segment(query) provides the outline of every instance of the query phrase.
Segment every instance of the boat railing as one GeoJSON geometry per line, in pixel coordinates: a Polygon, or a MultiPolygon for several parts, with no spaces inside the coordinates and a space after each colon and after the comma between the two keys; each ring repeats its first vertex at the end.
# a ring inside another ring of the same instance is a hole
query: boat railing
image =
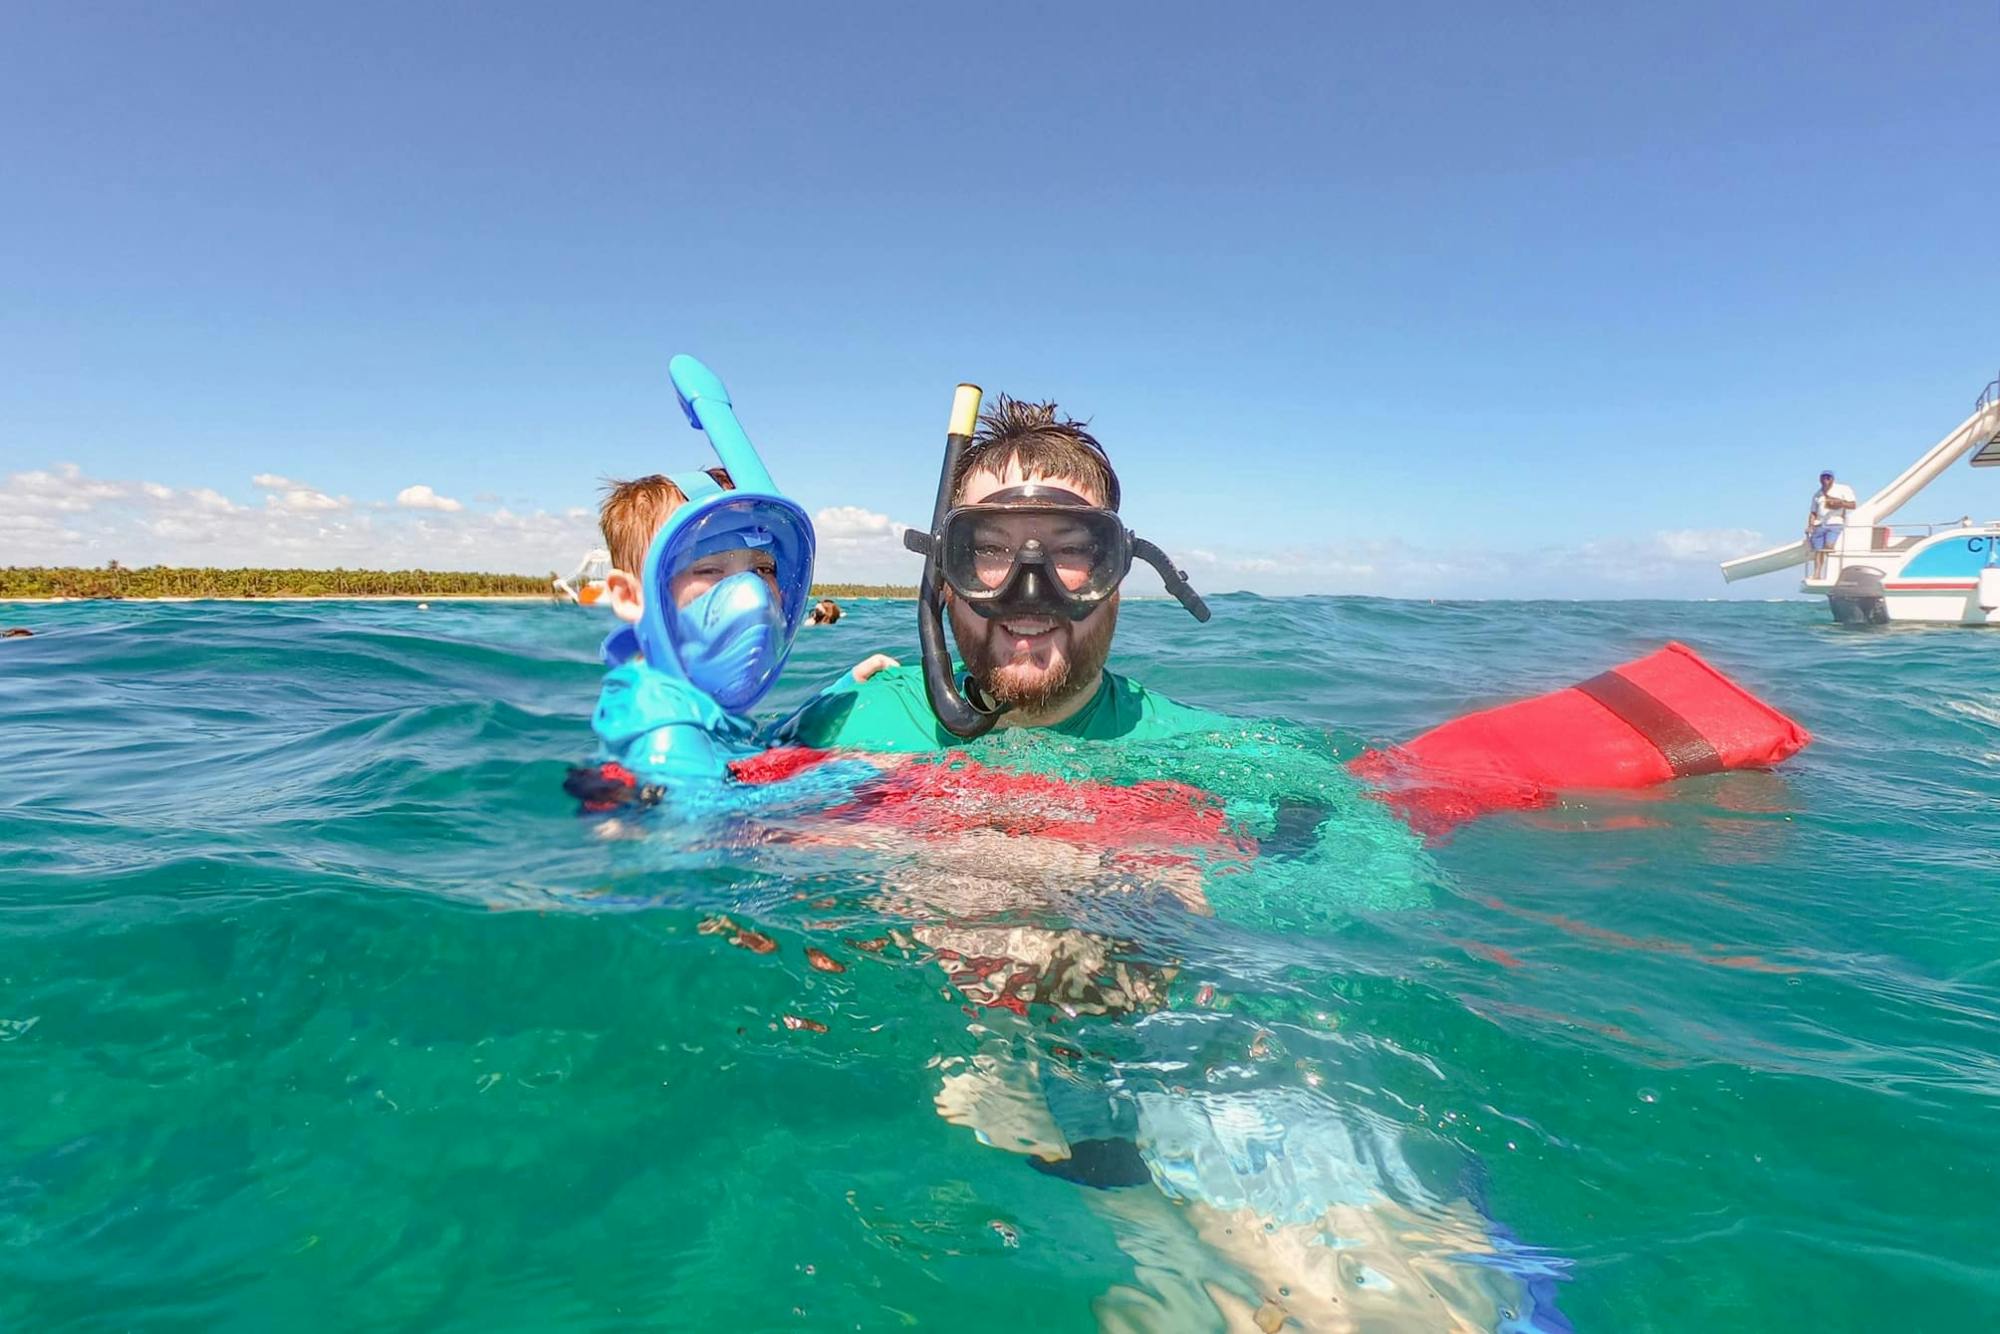
{"type": "Polygon", "coordinates": [[[1903,523],[1874,525],[1869,548],[1876,551],[1894,549],[1911,545],[1917,541],[1938,533],[1981,526],[1968,515],[1955,519],[1925,523],[1903,523]]]}

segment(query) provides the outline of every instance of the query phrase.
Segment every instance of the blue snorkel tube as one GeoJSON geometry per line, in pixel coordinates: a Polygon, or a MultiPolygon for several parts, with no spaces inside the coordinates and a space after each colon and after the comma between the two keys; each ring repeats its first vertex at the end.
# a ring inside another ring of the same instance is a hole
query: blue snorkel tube
{"type": "Polygon", "coordinates": [[[679,676],[732,712],[744,712],[764,697],[775,684],[807,612],[816,546],[811,521],[801,506],[780,492],[737,418],[729,394],[716,373],[691,356],[676,355],[668,369],[690,426],[703,432],[735,487],[727,490],[703,470],[668,475],[688,500],[670,516],[651,543],[640,575],[645,605],[631,644],[651,668],[679,676]],[[763,575],[748,570],[724,577],[685,607],[675,605],[673,579],[695,562],[726,552],[745,550],[769,554],[776,568],[776,593],[763,575]]]}
{"type": "Polygon", "coordinates": [[[735,415],[732,401],[720,378],[702,362],[687,354],[673,356],[668,368],[680,405],[692,428],[705,432],[722,466],[729,472],[739,493],[761,493],[796,511],[802,521],[805,513],[795,503],[777,493],[774,481],[735,415]]]}

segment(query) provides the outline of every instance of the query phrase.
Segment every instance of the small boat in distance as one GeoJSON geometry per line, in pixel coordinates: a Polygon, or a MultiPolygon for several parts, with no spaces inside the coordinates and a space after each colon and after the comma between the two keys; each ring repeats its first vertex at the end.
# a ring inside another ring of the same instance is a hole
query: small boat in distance
{"type": "Polygon", "coordinates": [[[589,606],[598,604],[605,595],[605,579],[611,567],[608,549],[596,548],[586,553],[575,570],[569,576],[553,579],[552,586],[556,595],[572,603],[589,606]]]}
{"type": "MultiPolygon", "coordinates": [[[[1801,581],[1801,592],[1826,596],[1833,618],[1841,624],[1915,623],[2000,625],[2000,521],[1976,523],[1968,517],[1945,523],[1889,525],[1888,518],[1968,453],[1972,467],[2000,467],[2000,377],[1981,393],[1970,416],[1879,492],[1853,507],[1827,551],[1825,562],[1801,581]]],[[[1804,538],[1721,564],[1722,575],[1729,582],[1811,563],[1813,554],[1804,538]]]]}

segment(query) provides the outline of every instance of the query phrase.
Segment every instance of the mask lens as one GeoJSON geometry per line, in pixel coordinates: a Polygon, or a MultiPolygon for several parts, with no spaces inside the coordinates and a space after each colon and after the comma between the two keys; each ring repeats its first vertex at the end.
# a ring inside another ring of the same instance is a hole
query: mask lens
{"type": "Polygon", "coordinates": [[[1080,528],[1075,531],[1055,534],[1054,544],[1047,549],[1058,578],[1070,593],[1086,590],[1103,566],[1105,554],[1103,545],[1086,530],[1080,528]]]}
{"type": "Polygon", "coordinates": [[[947,517],[943,559],[945,578],[965,596],[975,598],[1003,591],[1022,564],[1038,565],[1071,596],[1093,600],[1108,595],[1123,576],[1127,562],[1121,559],[1123,531],[1117,516],[1107,511],[1063,507],[1021,508],[970,506],[947,517]]]}
{"type": "Polygon", "coordinates": [[[755,573],[766,583],[775,599],[781,592],[777,579],[775,559],[767,551],[748,548],[733,548],[713,553],[696,559],[675,574],[671,585],[676,605],[683,608],[730,576],[746,572],[755,573]]]}
{"type": "Polygon", "coordinates": [[[985,589],[997,589],[1005,582],[1017,558],[1019,546],[1007,520],[982,520],[974,524],[970,542],[970,569],[975,582],[985,589]]]}
{"type": "Polygon", "coordinates": [[[775,495],[728,493],[693,502],[688,513],[675,515],[656,537],[645,564],[645,609],[636,632],[640,652],[650,663],[679,663],[687,678],[732,710],[760,697],[774,682],[805,613],[815,550],[810,522],[796,504],[775,495]],[[732,664],[721,687],[718,664],[725,660],[732,664]],[[768,611],[774,625],[761,624],[768,611]]]}

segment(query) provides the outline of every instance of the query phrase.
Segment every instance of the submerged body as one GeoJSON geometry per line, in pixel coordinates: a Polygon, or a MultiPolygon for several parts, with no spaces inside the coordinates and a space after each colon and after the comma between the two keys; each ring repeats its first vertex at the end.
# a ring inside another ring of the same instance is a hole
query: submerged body
{"type": "MultiPolygon", "coordinates": [[[[1107,1291],[1098,1307],[1105,1328],[1243,1328],[1286,1315],[1311,1328],[1564,1330],[1551,1285],[1564,1266],[1519,1248],[1469,1199],[1416,1173],[1394,1125],[1351,1109],[1279,1067],[1248,1073],[1164,1076],[1200,1051],[1242,1044],[1264,1068],[1265,1028],[1289,1005],[1268,980],[1202,956],[1206,916],[1257,935],[1336,930],[1360,914],[1428,904],[1436,877],[1420,839],[1349,774],[1321,736],[1286,724],[1248,721],[1177,703],[1115,673],[1061,723],[995,730],[970,741],[941,735],[914,669],[895,669],[811,700],[787,729],[800,742],[871,749],[886,772],[833,814],[894,865],[872,907],[907,923],[908,939],[975,1009],[978,1052],[940,1064],[938,1114],[1092,1192],[1091,1201],[1141,1266],[1141,1282],[1107,1291]],[[1035,1052],[1044,1031],[1086,1038],[1109,1062],[1053,1062],[1035,1052]],[[1217,983],[1261,1020],[1219,1011],[1217,983]]],[[[778,751],[750,765],[794,779],[801,771],[778,751]]]]}

